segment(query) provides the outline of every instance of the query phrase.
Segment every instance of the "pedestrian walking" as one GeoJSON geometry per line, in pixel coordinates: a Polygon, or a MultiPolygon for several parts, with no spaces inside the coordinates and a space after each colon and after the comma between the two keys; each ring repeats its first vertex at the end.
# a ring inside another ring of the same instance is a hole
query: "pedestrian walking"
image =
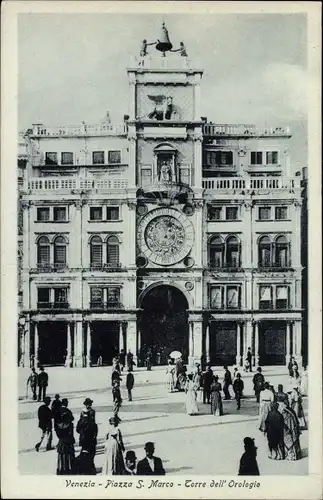
{"type": "Polygon", "coordinates": [[[111,378],[111,386],[113,386],[113,384],[116,380],[119,384],[121,382],[122,378],[120,372],[114,367],[112,371],[111,378]]]}
{"type": "Polygon", "coordinates": [[[135,364],[133,359],[133,355],[130,350],[129,350],[126,357],[127,363],[127,367],[128,371],[133,371],[133,367],[135,364]]]}
{"type": "Polygon", "coordinates": [[[211,386],[213,379],[213,372],[210,366],[208,364],[206,368],[202,375],[203,393],[203,403],[205,404],[209,404],[210,402],[210,392],[211,386]]]}
{"type": "Polygon", "coordinates": [[[56,432],[56,426],[59,419],[60,413],[61,404],[60,396],[59,394],[55,394],[55,397],[53,401],[52,402],[51,407],[52,415],[54,423],[54,428],[56,432]]]}
{"type": "Polygon", "coordinates": [[[28,386],[30,386],[32,392],[32,396],[34,401],[37,400],[37,392],[38,380],[38,376],[36,372],[35,368],[32,368],[30,373],[27,379],[26,385],[27,387],[27,398],[28,396],[28,386]]]}
{"type": "Polygon", "coordinates": [[[93,400],[89,398],[86,398],[83,403],[84,407],[81,414],[88,414],[95,423],[96,416],[95,418],[96,413],[94,409],[92,408],[93,400]]]}
{"type": "Polygon", "coordinates": [[[137,475],[165,475],[165,472],[162,461],[159,457],[154,456],[155,446],[153,442],[146,442],[145,447],[146,457],[138,462],[137,469],[137,475]]]}
{"type": "Polygon", "coordinates": [[[137,471],[136,470],[137,458],[135,452],[131,450],[130,450],[126,452],[125,459],[125,466],[124,475],[136,475],[137,471]]]}
{"type": "Polygon", "coordinates": [[[128,400],[131,401],[132,401],[132,390],[134,386],[134,376],[132,372],[130,371],[128,371],[126,379],[126,385],[128,393],[128,400]]]}
{"type": "Polygon", "coordinates": [[[237,376],[233,383],[233,389],[235,394],[235,398],[237,403],[237,409],[239,410],[241,406],[241,398],[243,393],[244,387],[244,382],[242,381],[240,373],[237,373],[237,376]]]}
{"type": "Polygon", "coordinates": [[[284,445],[284,420],[282,414],[278,410],[279,405],[276,401],[271,404],[271,408],[267,416],[265,423],[265,432],[267,436],[268,445],[269,449],[269,458],[276,460],[282,460],[285,458],[284,445]]]}
{"type": "Polygon", "coordinates": [[[258,367],[257,369],[257,373],[254,375],[253,380],[254,391],[256,398],[256,400],[259,404],[259,399],[260,393],[263,389],[264,384],[265,380],[264,376],[263,376],[261,367],[258,367]]]}
{"type": "Polygon", "coordinates": [[[84,452],[83,455],[78,457],[82,467],[84,461],[88,466],[91,458],[92,458],[92,464],[90,468],[91,470],[95,470],[94,462],[94,458],[96,453],[97,437],[98,431],[98,427],[95,421],[95,410],[92,409],[92,405],[93,401],[87,397],[84,403],[85,403],[86,408],[81,411],[80,417],[77,423],[76,431],[79,435],[79,445],[81,446],[81,450],[84,452]]]}
{"type": "Polygon", "coordinates": [[[212,383],[210,389],[211,410],[211,414],[215,416],[219,416],[223,415],[223,408],[221,392],[222,390],[221,384],[218,381],[218,376],[213,376],[212,379],[212,383]]]}
{"type": "Polygon", "coordinates": [[[240,463],[238,475],[240,476],[244,475],[248,476],[255,475],[260,475],[258,466],[256,458],[257,454],[257,447],[255,446],[254,439],[249,437],[244,437],[244,448],[245,450],[240,460],[240,463]]]}
{"type": "Polygon", "coordinates": [[[275,400],[278,404],[278,409],[280,409],[280,405],[283,404],[289,405],[289,401],[287,393],[286,394],[283,390],[283,386],[282,384],[278,384],[278,389],[276,393],[275,394],[275,400]]]}
{"type": "Polygon", "coordinates": [[[45,371],[43,366],[40,366],[40,372],[38,375],[38,402],[43,401],[45,400],[47,388],[48,386],[48,375],[45,371]]]}
{"type": "Polygon", "coordinates": [[[284,420],[284,444],[285,456],[287,460],[295,461],[301,458],[301,451],[299,437],[301,433],[298,420],[293,410],[288,407],[287,405],[283,404],[280,410],[284,420]]]}
{"type": "Polygon", "coordinates": [[[121,432],[118,426],[120,422],[119,416],[114,416],[109,419],[110,426],[106,435],[106,438],[104,452],[104,460],[102,468],[102,475],[108,475],[106,476],[117,475],[123,475],[125,468],[123,456],[123,452],[125,451],[121,432]]]}
{"type": "Polygon", "coordinates": [[[289,377],[292,378],[293,378],[293,370],[295,367],[297,371],[298,369],[298,365],[294,357],[291,356],[287,367],[288,369],[289,377]]]}
{"type": "Polygon", "coordinates": [[[116,379],[113,383],[112,389],[113,401],[114,405],[114,409],[113,409],[115,420],[116,418],[117,420],[119,411],[122,405],[122,401],[120,388],[120,384],[116,379]]]}
{"type": "Polygon", "coordinates": [[[248,347],[247,354],[247,358],[249,366],[249,372],[252,372],[252,354],[251,349],[252,348],[248,347]]]}
{"type": "Polygon", "coordinates": [[[230,400],[231,398],[229,390],[229,388],[232,384],[232,380],[231,373],[228,368],[229,367],[225,366],[223,367],[225,371],[224,376],[223,386],[224,398],[226,400],[230,400]]]}
{"type": "Polygon", "coordinates": [[[292,410],[294,410],[299,422],[300,428],[305,429],[303,430],[307,429],[307,425],[303,408],[302,400],[302,396],[301,395],[297,384],[295,384],[291,392],[289,400],[290,406],[292,410]]]}
{"type": "Polygon", "coordinates": [[[119,356],[119,361],[120,369],[121,373],[124,369],[126,361],[126,357],[124,349],[121,349],[119,356]]]}
{"type": "Polygon", "coordinates": [[[166,384],[167,390],[170,394],[171,393],[174,391],[175,387],[175,369],[176,371],[174,364],[173,364],[171,359],[169,359],[166,371],[166,384]]]}
{"type": "Polygon", "coordinates": [[[38,410],[38,426],[42,432],[40,441],[34,446],[38,453],[43,441],[47,436],[46,451],[50,451],[52,449],[52,414],[51,410],[49,406],[51,401],[50,397],[46,396],[44,400],[44,404],[41,405],[38,410]]]}
{"type": "Polygon", "coordinates": [[[272,391],[270,390],[268,382],[265,382],[264,387],[260,394],[259,418],[259,430],[263,432],[265,432],[266,429],[265,424],[266,419],[271,408],[271,404],[274,400],[274,395],[272,391]]]}
{"type": "Polygon", "coordinates": [[[197,404],[197,393],[198,387],[196,383],[194,382],[192,373],[190,373],[189,375],[188,373],[188,378],[186,384],[186,390],[185,388],[186,396],[185,400],[186,414],[189,415],[193,415],[198,413],[199,411],[197,404]]]}
{"type": "Polygon", "coordinates": [[[63,398],[58,422],[56,428],[56,433],[59,440],[57,447],[57,466],[56,475],[70,475],[73,473],[73,469],[75,457],[74,445],[75,441],[74,436],[74,427],[73,425],[74,417],[72,413],[68,408],[68,398],[63,398]]]}
{"type": "Polygon", "coordinates": [[[146,353],[146,365],[147,371],[151,371],[152,367],[152,353],[150,348],[149,347],[146,353]]]}

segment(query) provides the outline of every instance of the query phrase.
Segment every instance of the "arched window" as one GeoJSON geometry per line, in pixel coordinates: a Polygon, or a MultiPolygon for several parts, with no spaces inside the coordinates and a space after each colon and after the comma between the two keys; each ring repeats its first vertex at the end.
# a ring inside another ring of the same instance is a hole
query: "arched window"
{"type": "Polygon", "coordinates": [[[64,237],[62,236],[57,236],[54,241],[54,264],[56,267],[60,267],[62,268],[66,266],[66,241],[64,237]]]}
{"type": "Polygon", "coordinates": [[[91,238],[90,245],[90,263],[92,267],[101,267],[102,265],[102,240],[100,236],[94,236],[91,238]]]}
{"type": "Polygon", "coordinates": [[[113,235],[107,238],[107,264],[113,266],[118,266],[119,264],[119,241],[117,237],[113,235]]]}
{"type": "Polygon", "coordinates": [[[227,239],[226,244],[226,266],[229,267],[234,268],[238,268],[240,264],[240,244],[238,239],[236,236],[232,236],[227,239]]]}
{"type": "Polygon", "coordinates": [[[278,267],[285,268],[289,267],[289,243],[287,239],[284,235],[277,237],[275,243],[275,265],[278,267]]]}
{"type": "Polygon", "coordinates": [[[272,244],[270,239],[268,236],[264,236],[259,239],[258,247],[259,251],[258,260],[259,267],[270,267],[272,264],[272,244]]]}
{"type": "Polygon", "coordinates": [[[38,266],[42,267],[43,266],[48,266],[50,263],[50,244],[49,240],[47,236],[42,236],[38,239],[37,246],[37,262],[38,266]]]}
{"type": "Polygon", "coordinates": [[[214,236],[216,237],[211,238],[209,242],[209,263],[210,267],[219,268],[221,268],[223,265],[224,245],[222,239],[218,236],[214,236]]]}

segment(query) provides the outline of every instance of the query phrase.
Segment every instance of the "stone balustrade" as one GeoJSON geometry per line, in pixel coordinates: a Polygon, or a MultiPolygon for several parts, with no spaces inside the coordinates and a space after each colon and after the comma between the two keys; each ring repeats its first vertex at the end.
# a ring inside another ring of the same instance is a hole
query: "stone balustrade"
{"type": "Polygon", "coordinates": [[[30,136],[35,136],[39,137],[43,136],[48,137],[66,137],[89,136],[108,136],[127,135],[127,127],[126,123],[114,125],[109,123],[103,123],[101,124],[86,124],[63,126],[53,126],[48,127],[42,124],[34,124],[29,132],[30,136]]]}
{"type": "Polygon", "coordinates": [[[300,188],[300,177],[291,178],[272,176],[266,177],[230,177],[226,178],[222,177],[214,178],[202,178],[202,187],[207,190],[257,190],[261,189],[270,190],[288,190],[300,188]]]}
{"type": "Polygon", "coordinates": [[[269,136],[290,136],[291,134],[290,127],[267,127],[259,128],[254,125],[243,124],[239,125],[221,124],[217,124],[205,123],[203,127],[203,135],[208,137],[219,136],[241,136],[248,137],[269,136]]]}
{"type": "Polygon", "coordinates": [[[83,190],[90,190],[94,189],[101,190],[108,190],[112,189],[121,190],[127,189],[128,185],[128,179],[87,179],[75,177],[76,178],[62,177],[45,177],[43,178],[32,178],[27,181],[24,186],[24,189],[30,191],[60,191],[83,190]]]}

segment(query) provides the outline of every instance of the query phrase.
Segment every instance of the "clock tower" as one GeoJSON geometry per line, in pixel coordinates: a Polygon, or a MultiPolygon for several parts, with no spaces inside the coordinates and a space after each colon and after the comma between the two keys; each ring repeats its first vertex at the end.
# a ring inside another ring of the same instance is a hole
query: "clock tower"
{"type": "Polygon", "coordinates": [[[130,164],[132,168],[133,183],[137,188],[136,231],[137,299],[138,308],[142,309],[139,320],[139,348],[159,350],[167,357],[173,349],[180,351],[186,361],[200,360],[202,351],[202,260],[203,208],[201,179],[202,175],[202,125],[200,109],[200,84],[203,71],[194,66],[190,60],[183,42],[179,42],[177,48],[171,43],[166,27],[163,23],[161,36],[153,43],[143,40],[139,57],[128,71],[130,104],[128,126],[130,164]],[[177,310],[181,302],[183,309],[177,310]],[[163,303],[164,312],[160,309],[163,303]]]}

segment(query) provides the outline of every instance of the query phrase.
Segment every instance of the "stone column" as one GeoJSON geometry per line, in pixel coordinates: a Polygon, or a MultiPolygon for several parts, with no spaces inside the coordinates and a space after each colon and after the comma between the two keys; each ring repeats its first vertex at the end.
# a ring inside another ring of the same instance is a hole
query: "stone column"
{"type": "Polygon", "coordinates": [[[241,360],[241,341],[242,325],[239,321],[237,324],[237,349],[236,360],[236,364],[237,366],[241,366],[242,365],[241,360]]]}
{"type": "Polygon", "coordinates": [[[38,324],[37,321],[34,325],[34,366],[37,370],[38,365],[39,343],[38,324]]]}
{"type": "Polygon", "coordinates": [[[189,350],[188,363],[191,367],[193,363],[194,344],[194,324],[193,322],[189,322],[189,350]]]}
{"type": "Polygon", "coordinates": [[[293,354],[300,368],[302,365],[302,328],[301,321],[297,319],[294,323],[293,334],[293,354]]]}
{"type": "Polygon", "coordinates": [[[71,366],[72,357],[71,354],[72,346],[71,337],[71,333],[70,322],[67,322],[67,353],[65,363],[65,367],[66,367],[70,368],[71,366]]]}
{"type": "Polygon", "coordinates": [[[120,353],[123,348],[124,350],[124,334],[122,322],[120,320],[119,327],[119,351],[120,353]]]}
{"type": "Polygon", "coordinates": [[[83,365],[83,336],[82,321],[76,321],[75,326],[75,332],[74,339],[75,343],[74,352],[74,366],[77,367],[82,367],[83,365]]]}
{"type": "Polygon", "coordinates": [[[125,323],[124,327],[126,332],[126,335],[127,353],[130,349],[130,351],[133,355],[133,359],[137,367],[137,328],[136,321],[134,318],[133,320],[129,320],[125,323]]]}
{"type": "Polygon", "coordinates": [[[29,320],[28,323],[26,320],[23,331],[23,339],[24,343],[23,352],[23,356],[22,366],[25,367],[30,367],[30,324],[29,320]]]}
{"type": "Polygon", "coordinates": [[[189,363],[191,366],[195,362],[201,363],[202,353],[202,321],[199,317],[191,322],[191,335],[189,347],[189,363]]]}
{"type": "Polygon", "coordinates": [[[254,362],[254,366],[259,366],[259,323],[257,320],[255,323],[255,343],[254,362]]]}
{"type": "Polygon", "coordinates": [[[286,355],[285,359],[286,365],[288,365],[291,354],[292,340],[292,323],[291,321],[287,321],[286,324],[286,355]]]}
{"type": "Polygon", "coordinates": [[[210,326],[211,325],[207,324],[205,334],[205,351],[206,363],[209,363],[210,361],[210,326]]]}
{"type": "MultiPolygon", "coordinates": [[[[252,321],[248,318],[245,322],[244,335],[243,355],[243,357],[244,361],[247,357],[248,347],[252,347],[252,340],[253,328],[252,321]]],[[[254,355],[253,358],[252,363],[253,365],[255,364],[254,355]]]]}
{"type": "Polygon", "coordinates": [[[91,367],[91,324],[89,320],[87,323],[86,343],[86,367],[91,367]]]}

